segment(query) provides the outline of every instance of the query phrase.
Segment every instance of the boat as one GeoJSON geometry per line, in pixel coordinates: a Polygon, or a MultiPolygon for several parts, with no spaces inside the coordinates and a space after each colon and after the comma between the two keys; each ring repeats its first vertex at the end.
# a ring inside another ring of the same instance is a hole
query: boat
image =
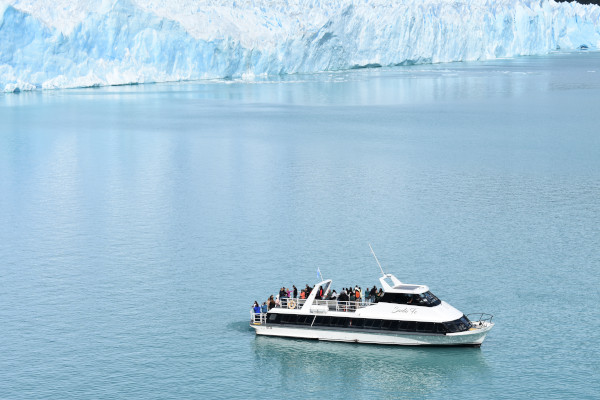
{"type": "Polygon", "coordinates": [[[346,301],[319,299],[317,294],[322,293],[325,299],[332,289],[332,279],[323,280],[316,284],[307,299],[287,298],[280,298],[278,304],[265,313],[251,311],[250,325],[258,335],[331,341],[392,345],[445,346],[466,346],[479,347],[494,324],[492,314],[480,313],[466,315],[449,304],[437,298],[426,285],[404,284],[392,274],[387,274],[382,272],[383,276],[379,280],[383,289],[383,295],[373,301],[364,299],[357,301],[346,301]]]}

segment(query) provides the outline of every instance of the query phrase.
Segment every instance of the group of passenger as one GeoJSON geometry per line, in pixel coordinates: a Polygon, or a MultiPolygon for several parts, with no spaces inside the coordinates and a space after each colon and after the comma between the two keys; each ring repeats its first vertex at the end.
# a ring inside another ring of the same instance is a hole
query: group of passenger
{"type": "Polygon", "coordinates": [[[378,290],[376,286],[374,286],[370,289],[367,288],[363,290],[360,286],[355,285],[354,288],[350,287],[342,289],[338,296],[334,289],[332,293],[332,299],[336,299],[339,301],[353,301],[376,302],[383,294],[383,288],[378,290]]]}
{"type": "MultiPolygon", "coordinates": [[[[383,289],[373,286],[370,290],[368,287],[363,290],[360,286],[356,285],[354,287],[350,286],[341,290],[339,294],[334,290],[325,293],[321,286],[315,297],[316,300],[330,300],[360,302],[377,302],[383,295],[383,289]]],[[[280,306],[282,303],[282,299],[298,299],[303,300],[308,298],[315,288],[306,284],[305,288],[299,291],[295,285],[292,285],[292,289],[281,287],[277,296],[272,295],[261,305],[256,301],[254,302],[253,311],[255,314],[266,313],[273,308],[280,306]]],[[[288,302],[283,303],[284,307],[288,302]]]]}

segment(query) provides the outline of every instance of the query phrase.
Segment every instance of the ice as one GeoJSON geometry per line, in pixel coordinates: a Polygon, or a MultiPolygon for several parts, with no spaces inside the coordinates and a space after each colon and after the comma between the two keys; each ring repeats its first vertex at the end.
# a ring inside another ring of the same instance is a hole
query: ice
{"type": "Polygon", "coordinates": [[[480,60],[542,54],[559,49],[576,49],[586,45],[591,51],[600,48],[600,7],[575,3],[557,3],[552,0],[406,0],[402,1],[382,0],[222,0],[216,1],[168,0],[78,0],[0,0],[0,90],[13,91],[137,83],[222,78],[251,79],[256,76],[341,70],[365,66],[389,66],[406,64],[480,60]]]}

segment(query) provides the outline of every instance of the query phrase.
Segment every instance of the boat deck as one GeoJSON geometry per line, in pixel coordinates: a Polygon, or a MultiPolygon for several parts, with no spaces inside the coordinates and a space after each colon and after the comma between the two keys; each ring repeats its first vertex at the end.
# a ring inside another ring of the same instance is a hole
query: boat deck
{"type": "MultiPolygon", "coordinates": [[[[314,300],[310,310],[311,314],[315,314],[324,313],[329,311],[346,312],[354,312],[359,309],[367,307],[376,303],[362,299],[359,301],[349,301],[327,300],[314,300]]],[[[292,310],[301,308],[306,304],[306,299],[288,298],[281,298],[279,304],[274,307],[274,309],[287,309],[292,310]]],[[[261,325],[266,323],[266,313],[255,313],[251,309],[251,323],[254,325],[261,325]]]]}

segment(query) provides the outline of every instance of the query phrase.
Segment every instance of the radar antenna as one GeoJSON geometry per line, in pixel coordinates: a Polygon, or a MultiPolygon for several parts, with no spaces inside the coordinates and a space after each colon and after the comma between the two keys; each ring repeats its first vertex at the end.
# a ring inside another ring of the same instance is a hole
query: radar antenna
{"type": "Polygon", "coordinates": [[[377,258],[377,257],[374,252],[372,248],[370,242],[369,245],[371,252],[373,255],[381,271],[383,276],[385,277],[386,275],[383,270],[381,265],[377,258]]]}

